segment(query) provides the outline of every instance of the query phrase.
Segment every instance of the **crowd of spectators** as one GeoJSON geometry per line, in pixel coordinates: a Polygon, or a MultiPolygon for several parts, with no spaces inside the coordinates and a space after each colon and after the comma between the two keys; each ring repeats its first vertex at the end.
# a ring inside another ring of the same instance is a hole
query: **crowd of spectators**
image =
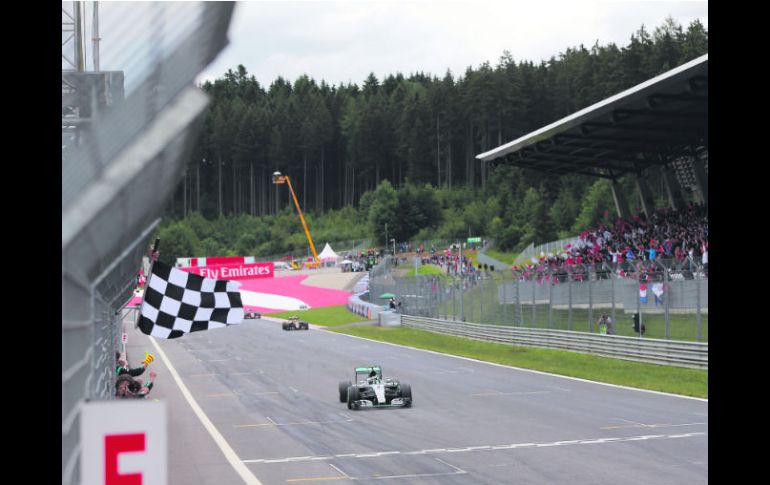
{"type": "MultiPolygon", "coordinates": [[[[569,280],[582,281],[592,278],[608,278],[613,271],[620,277],[633,278],[642,282],[663,281],[663,271],[668,271],[670,279],[691,279],[697,275],[708,277],[708,223],[706,207],[698,205],[690,205],[683,210],[659,209],[648,218],[640,211],[628,219],[617,218],[611,223],[599,223],[595,228],[584,230],[574,244],[567,244],[561,254],[543,254],[522,265],[515,265],[511,267],[521,280],[555,284],[569,280]]],[[[608,215],[605,211],[605,221],[608,215]]]]}
{"type": "Polygon", "coordinates": [[[423,265],[429,264],[434,265],[439,267],[449,275],[457,277],[458,276],[470,280],[478,280],[489,276],[495,270],[494,266],[483,264],[474,265],[473,261],[465,256],[459,256],[454,250],[448,249],[442,254],[432,254],[428,256],[423,255],[420,259],[423,265]]]}

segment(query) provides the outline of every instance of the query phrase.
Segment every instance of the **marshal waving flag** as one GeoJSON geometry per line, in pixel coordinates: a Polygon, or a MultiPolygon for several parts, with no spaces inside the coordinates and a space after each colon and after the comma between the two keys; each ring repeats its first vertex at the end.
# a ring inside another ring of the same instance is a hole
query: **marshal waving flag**
{"type": "Polygon", "coordinates": [[[141,308],[138,326],[144,334],[167,339],[178,338],[186,333],[224,327],[235,324],[242,324],[244,317],[244,312],[239,288],[241,283],[234,281],[212,279],[179,270],[159,261],[154,261],[141,308]]]}

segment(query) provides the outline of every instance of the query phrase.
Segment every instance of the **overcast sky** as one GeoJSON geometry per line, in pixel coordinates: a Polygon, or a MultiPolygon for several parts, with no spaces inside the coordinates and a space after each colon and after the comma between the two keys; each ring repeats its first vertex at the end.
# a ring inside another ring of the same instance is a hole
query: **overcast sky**
{"type": "Polygon", "coordinates": [[[478,1],[423,0],[289,1],[240,1],[235,8],[229,31],[230,44],[197,80],[213,80],[240,63],[266,87],[280,75],[291,82],[304,73],[319,82],[323,80],[332,85],[350,82],[360,85],[371,71],[381,80],[388,75],[400,72],[405,75],[418,71],[442,77],[449,68],[455,77],[462,76],[468,66],[477,67],[487,60],[494,66],[505,50],[510,51],[516,61],[527,60],[538,62],[582,43],[589,48],[598,40],[601,45],[613,42],[619,46],[626,46],[631,36],[643,23],[650,33],[670,15],[685,28],[696,18],[708,28],[708,1],[599,1],[577,0],[561,2],[536,0],[478,1]]]}

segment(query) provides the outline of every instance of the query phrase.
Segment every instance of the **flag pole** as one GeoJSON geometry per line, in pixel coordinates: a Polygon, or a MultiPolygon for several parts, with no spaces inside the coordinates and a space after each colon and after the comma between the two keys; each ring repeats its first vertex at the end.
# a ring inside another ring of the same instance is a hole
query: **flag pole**
{"type": "Polygon", "coordinates": [[[145,285],[144,291],[142,293],[142,297],[136,315],[135,324],[135,328],[139,327],[138,326],[138,321],[141,314],[141,310],[143,305],[147,289],[149,286],[152,276],[152,272],[154,264],[158,257],[158,250],[160,238],[156,238],[154,245],[150,253],[150,266],[146,280],[145,285]]]}

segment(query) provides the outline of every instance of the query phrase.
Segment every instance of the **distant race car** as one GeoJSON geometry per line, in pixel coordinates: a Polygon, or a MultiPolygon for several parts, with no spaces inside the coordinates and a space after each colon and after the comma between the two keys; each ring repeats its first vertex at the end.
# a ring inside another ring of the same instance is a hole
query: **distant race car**
{"type": "Polygon", "coordinates": [[[261,318],[261,314],[257,312],[245,312],[244,317],[244,319],[257,319],[261,318]]]}
{"type": "Polygon", "coordinates": [[[283,330],[309,330],[309,326],[308,322],[302,321],[301,322],[297,316],[292,316],[288,321],[283,323],[282,326],[283,330]]]}
{"type": "Polygon", "coordinates": [[[377,365],[373,365],[366,367],[355,368],[355,385],[349,381],[340,381],[339,386],[339,402],[347,402],[348,409],[357,410],[363,407],[410,407],[413,401],[410,384],[400,383],[397,379],[383,378],[381,367],[377,365]]]}

